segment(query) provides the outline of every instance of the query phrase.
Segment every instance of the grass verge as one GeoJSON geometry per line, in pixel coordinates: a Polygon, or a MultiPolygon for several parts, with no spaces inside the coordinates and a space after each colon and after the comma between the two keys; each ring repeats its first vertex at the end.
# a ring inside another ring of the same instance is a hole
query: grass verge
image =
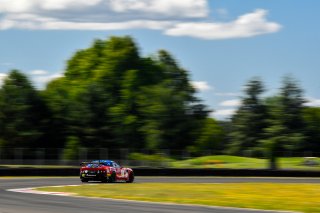
{"type": "MultiPolygon", "coordinates": [[[[268,168],[269,163],[267,159],[263,159],[244,157],[233,156],[223,155],[214,155],[212,156],[208,156],[193,158],[187,160],[177,161],[173,161],[171,164],[172,167],[177,168],[219,168],[240,169],[264,169],[268,168]]],[[[304,159],[303,157],[291,157],[286,158],[278,158],[278,164],[280,169],[288,169],[309,170],[320,170],[320,166],[307,166],[303,165],[304,159]]],[[[320,164],[320,159],[317,158],[316,161],[320,164]]]]}
{"type": "Polygon", "coordinates": [[[124,199],[133,200],[159,202],[168,202],[182,204],[194,204],[248,208],[272,210],[282,210],[297,211],[309,213],[320,212],[320,184],[289,184],[267,183],[245,183],[215,184],[204,183],[202,184],[178,183],[136,183],[134,184],[109,184],[93,185],[87,184],[79,186],[53,187],[37,188],[42,191],[63,192],[68,192],[82,196],[106,198],[124,199]]]}

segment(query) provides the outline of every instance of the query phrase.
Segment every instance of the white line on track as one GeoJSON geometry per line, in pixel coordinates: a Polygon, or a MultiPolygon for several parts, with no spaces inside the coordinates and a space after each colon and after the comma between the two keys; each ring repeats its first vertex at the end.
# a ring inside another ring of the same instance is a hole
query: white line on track
{"type": "MultiPolygon", "coordinates": [[[[5,191],[16,192],[22,193],[35,194],[48,195],[65,196],[70,196],[75,195],[71,193],[59,192],[48,192],[35,190],[34,188],[19,188],[17,189],[9,189],[5,191]]],[[[57,185],[56,187],[58,187],[57,185]]]]}

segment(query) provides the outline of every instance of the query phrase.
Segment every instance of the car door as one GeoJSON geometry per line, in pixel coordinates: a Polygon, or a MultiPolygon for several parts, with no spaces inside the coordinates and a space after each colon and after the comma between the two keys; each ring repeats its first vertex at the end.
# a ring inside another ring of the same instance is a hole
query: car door
{"type": "Polygon", "coordinates": [[[113,165],[114,169],[115,167],[116,173],[117,178],[122,178],[122,175],[121,168],[118,164],[114,162],[113,165]]]}
{"type": "Polygon", "coordinates": [[[118,179],[127,179],[128,175],[126,168],[122,168],[121,166],[114,162],[114,166],[116,169],[116,174],[118,179]]]}

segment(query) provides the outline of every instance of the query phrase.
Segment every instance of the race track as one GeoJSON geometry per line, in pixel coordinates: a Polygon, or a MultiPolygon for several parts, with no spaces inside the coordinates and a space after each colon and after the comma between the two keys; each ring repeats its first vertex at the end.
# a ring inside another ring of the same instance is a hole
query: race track
{"type": "MultiPolygon", "coordinates": [[[[12,189],[43,186],[81,184],[78,178],[0,178],[0,213],[99,213],[103,212],[118,213],[123,213],[128,212],[135,213],[148,212],[163,213],[167,212],[174,213],[204,212],[219,213],[242,213],[249,212],[254,213],[265,212],[267,211],[240,210],[238,209],[219,208],[183,205],[172,205],[125,201],[120,201],[101,199],[96,199],[69,197],[46,195],[28,194],[6,191],[8,189],[12,189]]],[[[267,182],[290,183],[320,183],[320,178],[241,178],[219,177],[136,177],[135,183],[144,182],[159,182],[192,183],[228,183],[251,182],[267,182]]]]}

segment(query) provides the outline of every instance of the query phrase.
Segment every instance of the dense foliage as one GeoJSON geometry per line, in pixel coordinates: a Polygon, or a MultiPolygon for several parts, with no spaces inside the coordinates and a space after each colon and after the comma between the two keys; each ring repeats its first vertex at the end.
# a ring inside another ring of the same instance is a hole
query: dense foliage
{"type": "Polygon", "coordinates": [[[307,151],[320,152],[320,108],[305,107],[302,89],[292,77],[285,77],[278,93],[271,97],[264,97],[265,88],[261,80],[255,77],[246,84],[240,106],[230,121],[217,121],[209,116],[209,111],[196,96],[196,91],[192,86],[188,74],[167,51],[161,50],[152,56],[146,57],[141,56],[138,48],[131,37],[112,37],[107,40],[96,40],[89,48],[77,51],[68,61],[63,77],[51,81],[43,91],[36,90],[23,72],[15,70],[11,71],[0,89],[0,146],[13,147],[65,147],[63,154],[65,159],[74,159],[76,151],[82,147],[107,148],[160,149],[185,150],[194,155],[199,155],[205,150],[220,154],[227,153],[260,157],[269,156],[272,168],[276,168],[276,158],[284,151],[296,152],[307,151]]]}
{"type": "Polygon", "coordinates": [[[2,145],[14,147],[18,146],[27,147],[33,146],[42,147],[66,147],[69,151],[74,145],[75,140],[79,146],[90,147],[125,148],[176,149],[182,149],[193,144],[202,133],[203,128],[208,135],[205,125],[212,125],[207,122],[208,109],[195,96],[195,91],[191,84],[187,71],[180,67],[173,57],[167,52],[163,50],[151,57],[141,57],[134,41],[129,37],[113,37],[106,41],[98,40],[89,48],[76,52],[68,62],[64,76],[49,83],[44,91],[38,92],[33,88],[26,76],[17,71],[13,70],[1,89],[1,115],[0,120],[2,145]],[[38,109],[43,101],[43,109],[38,109]],[[42,128],[43,120],[46,125],[42,128]]]}

